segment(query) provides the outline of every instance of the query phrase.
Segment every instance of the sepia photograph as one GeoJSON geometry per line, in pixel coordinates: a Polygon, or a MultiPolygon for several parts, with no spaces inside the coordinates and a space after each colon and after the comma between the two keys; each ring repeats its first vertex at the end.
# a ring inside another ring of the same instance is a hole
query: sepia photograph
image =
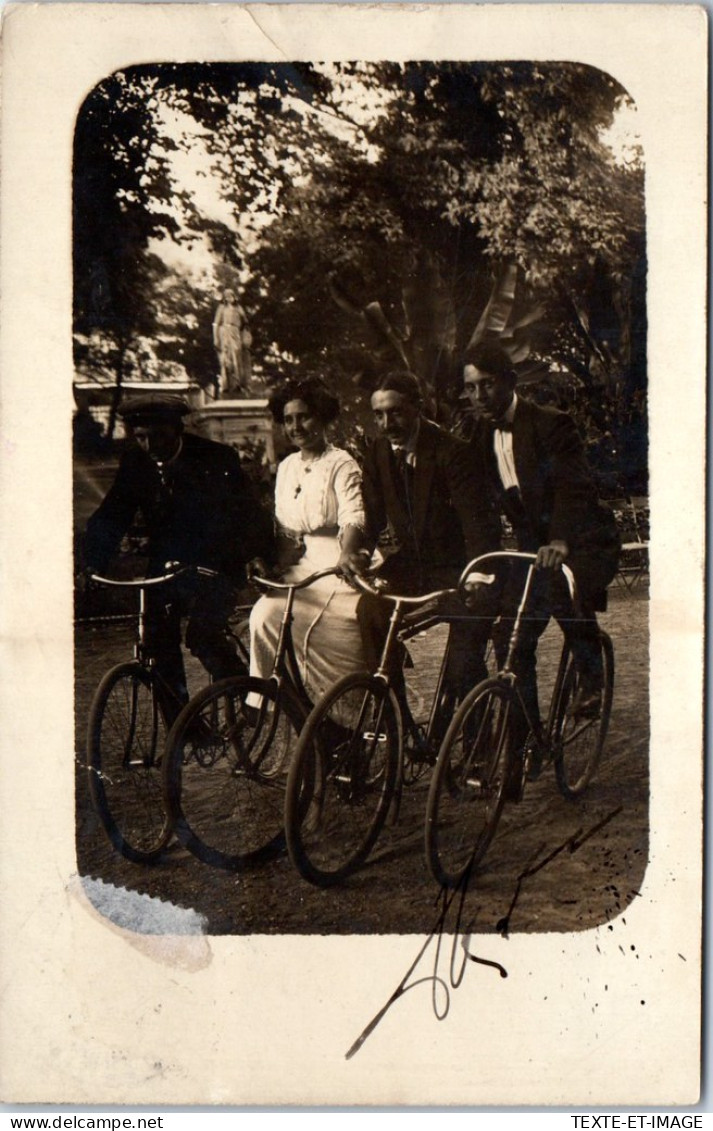
{"type": "Polygon", "coordinates": [[[60,5],[11,6],[4,19],[3,198],[3,548],[7,686],[3,689],[3,951],[8,965],[0,1078],[15,1103],[512,1105],[696,1104],[700,1088],[705,390],[705,13],[692,5],[60,5]],[[42,1028],[40,1067],[26,1059],[42,1028]]]}
{"type": "Polygon", "coordinates": [[[106,885],[172,902],[209,933],[422,933],[429,929],[439,885],[467,881],[481,931],[570,931],[610,922],[635,898],[645,874],[648,835],[648,542],[645,159],[633,99],[609,74],[576,63],[353,63],[146,66],[111,75],[88,95],[76,121],[73,168],[74,456],[76,556],[77,855],[90,899],[106,906],[106,885]],[[469,561],[492,552],[539,554],[520,644],[504,667],[528,560],[494,557],[483,564],[485,609],[458,583],[469,561]],[[512,401],[514,486],[522,513],[514,513],[492,445],[512,401]],[[297,583],[285,656],[275,655],[286,597],[245,574],[255,559],[270,567],[267,585],[297,583]],[[354,576],[310,578],[341,563],[350,550],[364,557],[354,576]],[[382,654],[395,595],[406,597],[389,655],[382,654]],[[133,661],[142,578],[147,578],[145,636],[133,661]],[[585,827],[597,830],[580,849],[544,859],[585,827]],[[390,453],[411,447],[408,479],[392,465],[390,453]],[[571,559],[575,602],[557,589],[571,559]],[[464,714],[448,738],[445,733],[461,702],[464,714]],[[182,627],[190,681],[180,654],[182,627]]]}

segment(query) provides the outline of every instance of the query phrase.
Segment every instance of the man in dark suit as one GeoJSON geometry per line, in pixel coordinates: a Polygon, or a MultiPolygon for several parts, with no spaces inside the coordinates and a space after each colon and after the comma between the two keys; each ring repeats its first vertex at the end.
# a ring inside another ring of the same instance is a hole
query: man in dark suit
{"type": "Polygon", "coordinates": [[[244,671],[233,642],[226,633],[226,624],[235,604],[235,589],[245,584],[245,563],[256,557],[271,557],[272,527],[241,467],[239,456],[232,448],[183,431],[183,418],[190,410],[185,401],[171,394],[156,394],[128,399],[119,409],[132,442],[123,455],[112,487],[88,523],[84,551],[87,567],[100,572],[107,566],[140,510],[148,537],[148,575],[164,574],[167,563],[202,566],[219,572],[218,578],[203,578],[188,574],[149,592],[147,646],[155,657],[157,669],[174,693],[178,705],[188,700],[180,637],[181,616],[187,616],[186,645],[215,679],[244,671]]]}
{"type": "MultiPolygon", "coordinates": [[[[606,608],[606,590],[617,570],[620,542],[612,512],[598,501],[595,485],[573,420],[566,413],[525,400],[515,393],[516,377],[509,355],[496,343],[481,343],[467,353],[464,371],[464,391],[475,412],[475,432],[471,443],[494,497],[513,527],[519,550],[535,553],[539,573],[516,658],[516,666],[532,720],[538,722],[535,655],[538,639],[554,614],[564,630],[580,674],[580,687],[576,709],[586,715],[597,715],[601,701],[602,673],[596,612],[606,608]],[[576,616],[560,566],[564,562],[572,569],[577,587],[579,610],[576,616]]],[[[515,568],[505,584],[501,622],[495,636],[496,651],[502,661],[521,590],[523,571],[515,568]]]]}
{"type": "MultiPolygon", "coordinates": [[[[362,486],[366,517],[366,544],[369,550],[378,545],[385,558],[378,572],[393,592],[413,595],[454,586],[467,561],[499,545],[499,524],[466,444],[452,436],[422,415],[420,391],[415,377],[407,372],[393,372],[381,378],[370,399],[378,434],[365,455],[362,486]]],[[[485,676],[484,654],[490,623],[485,602],[480,610],[483,619],[473,617],[463,605],[454,606],[447,611],[463,619],[454,621],[451,637],[451,664],[449,678],[460,684],[460,690],[485,676]]],[[[357,609],[369,671],[378,665],[391,609],[388,603],[363,596],[357,609]]],[[[363,570],[363,560],[355,555],[352,565],[356,572],[363,570]]],[[[398,671],[391,673],[398,683],[398,671]]]]}

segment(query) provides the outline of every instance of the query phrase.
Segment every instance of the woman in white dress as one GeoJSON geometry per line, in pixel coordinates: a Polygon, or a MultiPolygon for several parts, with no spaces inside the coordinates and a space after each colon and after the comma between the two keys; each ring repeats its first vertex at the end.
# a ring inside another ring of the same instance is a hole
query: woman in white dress
{"type": "MultiPolygon", "coordinates": [[[[359,466],[349,453],[328,443],[326,429],[339,413],[339,402],[314,378],[291,382],[270,397],[269,407],[274,419],[283,425],[288,442],[298,449],[279,464],[275,490],[275,513],[280,543],[286,539],[304,552],[284,573],[284,579],[301,579],[315,572],[336,565],[361,547],[365,522],[359,466]]],[[[344,675],[365,669],[360,632],[356,616],[357,592],[338,576],[331,575],[296,593],[293,614],[292,633],[302,679],[313,703],[344,675]]],[[[284,603],[281,596],[263,596],[254,606],[250,619],[251,640],[250,674],[266,678],[271,672],[284,603]]]]}

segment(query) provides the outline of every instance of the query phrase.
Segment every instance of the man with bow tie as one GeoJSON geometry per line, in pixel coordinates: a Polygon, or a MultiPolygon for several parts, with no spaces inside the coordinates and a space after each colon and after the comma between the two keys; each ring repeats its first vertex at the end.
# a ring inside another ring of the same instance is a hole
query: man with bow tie
{"type": "MultiPolygon", "coordinates": [[[[368,449],[364,462],[362,486],[367,528],[365,541],[370,550],[378,545],[385,557],[378,574],[388,582],[389,591],[412,595],[454,586],[469,559],[499,546],[499,522],[467,445],[446,432],[424,416],[417,379],[409,372],[397,371],[380,378],[370,400],[378,435],[368,449]]],[[[483,658],[492,617],[469,618],[468,610],[460,604],[450,611],[457,617],[451,635],[451,663],[448,677],[459,683],[461,691],[486,675],[483,658]]],[[[391,608],[388,602],[363,596],[357,610],[369,670],[377,669],[391,608]]],[[[351,566],[356,573],[364,571],[363,558],[354,554],[351,566]]],[[[399,672],[391,673],[398,686],[399,672]]]]}
{"type": "MultiPolygon", "coordinates": [[[[474,411],[475,427],[471,445],[497,503],[512,525],[519,550],[537,554],[538,577],[516,660],[524,699],[533,721],[538,722],[535,651],[538,641],[552,614],[557,618],[567,638],[581,675],[577,709],[583,714],[596,716],[601,702],[602,673],[596,612],[606,609],[606,591],[616,572],[621,544],[612,512],[598,501],[595,486],[574,421],[564,412],[534,404],[515,393],[516,377],[509,355],[495,342],[482,342],[468,351],[464,368],[464,392],[474,411]],[[560,565],[565,562],[572,569],[577,587],[579,610],[575,615],[560,565]]],[[[495,633],[496,651],[502,661],[521,590],[522,571],[514,568],[504,586],[501,622],[495,633]]]]}

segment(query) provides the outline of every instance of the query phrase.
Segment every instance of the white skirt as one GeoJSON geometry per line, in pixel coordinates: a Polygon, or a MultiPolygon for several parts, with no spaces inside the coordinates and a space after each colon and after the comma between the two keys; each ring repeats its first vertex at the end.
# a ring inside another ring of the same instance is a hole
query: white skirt
{"type": "MultiPolygon", "coordinates": [[[[331,575],[296,593],[293,608],[292,633],[301,678],[312,701],[316,702],[339,679],[345,675],[366,670],[356,612],[359,594],[341,578],[331,575]]],[[[271,674],[285,599],[282,595],[261,597],[252,610],[250,621],[251,638],[250,657],[250,674],[264,678],[271,674]]],[[[298,563],[286,572],[285,580],[298,581],[317,571],[336,565],[341,551],[338,540],[333,536],[304,535],[305,553],[298,563]]]]}

